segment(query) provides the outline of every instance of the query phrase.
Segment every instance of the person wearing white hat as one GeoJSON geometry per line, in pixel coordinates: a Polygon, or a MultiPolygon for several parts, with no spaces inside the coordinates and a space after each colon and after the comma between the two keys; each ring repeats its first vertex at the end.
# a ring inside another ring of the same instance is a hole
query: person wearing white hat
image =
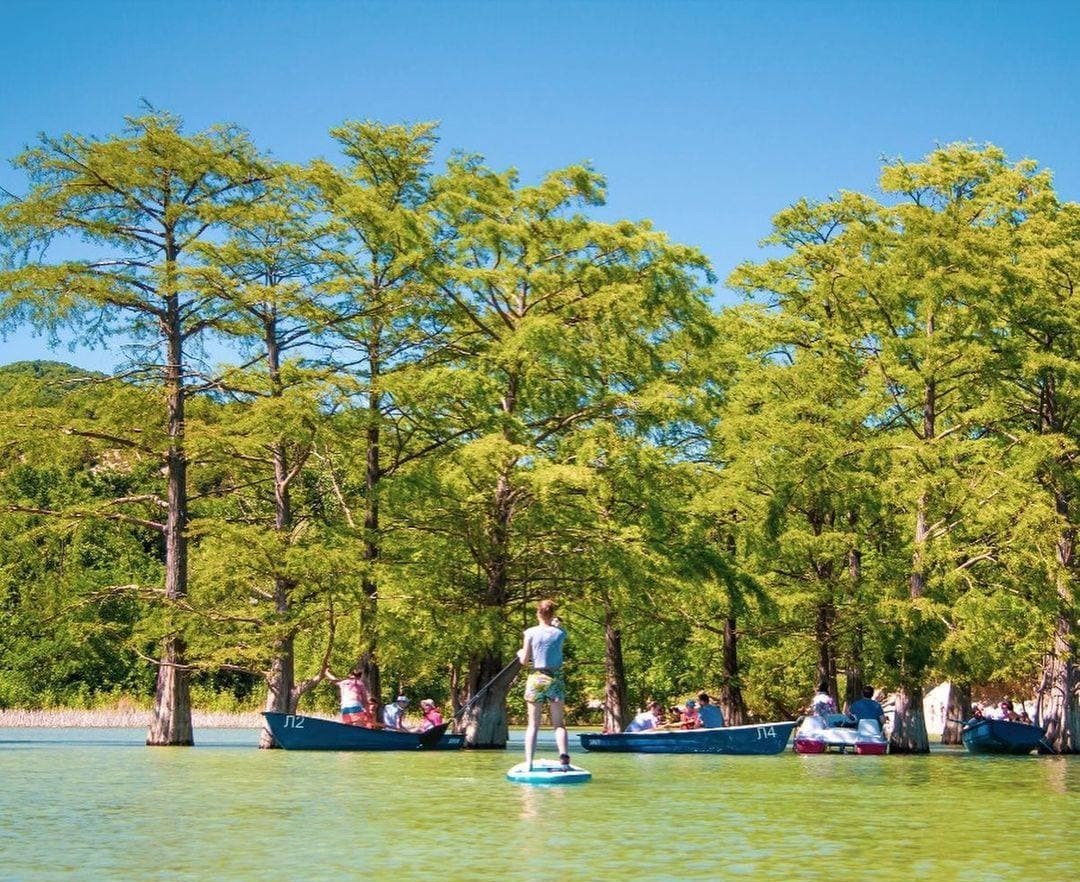
{"type": "Polygon", "coordinates": [[[391,729],[408,731],[408,727],[404,723],[403,717],[405,709],[409,703],[409,699],[403,695],[399,695],[394,702],[386,705],[383,711],[383,723],[386,728],[391,729]]]}

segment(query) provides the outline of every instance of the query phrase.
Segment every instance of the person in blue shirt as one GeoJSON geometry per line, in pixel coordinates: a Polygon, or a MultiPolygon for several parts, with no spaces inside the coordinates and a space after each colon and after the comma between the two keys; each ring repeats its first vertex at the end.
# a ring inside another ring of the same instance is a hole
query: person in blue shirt
{"type": "Polygon", "coordinates": [[[564,721],[565,685],[562,669],[563,650],[566,634],[555,615],[556,605],[552,600],[542,600],[537,607],[537,625],[525,630],[522,649],[518,651],[518,659],[524,667],[531,662],[532,669],[527,678],[524,696],[527,705],[528,719],[525,741],[525,762],[530,771],[544,702],[548,704],[561,765],[569,771],[568,739],[564,721]]]}
{"type": "Polygon", "coordinates": [[[698,713],[701,727],[706,728],[719,728],[724,726],[724,719],[721,709],[717,706],[712,704],[710,697],[705,691],[698,693],[698,713]]]}
{"type": "Polygon", "coordinates": [[[882,705],[873,698],[874,686],[866,685],[862,691],[862,697],[851,704],[848,712],[857,720],[866,719],[875,720],[882,729],[885,723],[885,714],[882,705]]]}

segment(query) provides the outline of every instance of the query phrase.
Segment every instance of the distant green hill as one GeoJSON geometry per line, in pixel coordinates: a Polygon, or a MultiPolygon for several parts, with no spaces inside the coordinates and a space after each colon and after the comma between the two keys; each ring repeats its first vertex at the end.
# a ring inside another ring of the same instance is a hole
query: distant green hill
{"type": "Polygon", "coordinates": [[[0,366],[0,397],[5,395],[18,385],[32,383],[37,386],[37,397],[43,405],[55,402],[64,396],[74,380],[90,378],[103,378],[104,374],[88,371],[68,364],[52,361],[37,360],[17,362],[0,366]]]}

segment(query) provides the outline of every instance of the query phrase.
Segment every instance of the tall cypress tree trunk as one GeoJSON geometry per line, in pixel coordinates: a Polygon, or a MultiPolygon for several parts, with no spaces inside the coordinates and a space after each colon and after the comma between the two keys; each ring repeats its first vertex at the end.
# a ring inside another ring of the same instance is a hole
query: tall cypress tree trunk
{"type": "Polygon", "coordinates": [[[366,567],[362,582],[365,606],[361,627],[362,653],[360,661],[361,676],[371,696],[381,703],[381,676],[377,658],[378,636],[378,585],[372,570],[380,555],[379,487],[382,476],[380,447],[381,441],[381,412],[382,396],[379,390],[381,375],[381,326],[376,321],[371,334],[368,353],[370,383],[366,437],[364,542],[363,557],[366,567]]]}
{"type": "Polygon", "coordinates": [[[741,725],[747,722],[748,716],[742,694],[737,649],[738,636],[737,621],[734,615],[729,615],[725,618],[723,640],[723,678],[718,700],[727,725],[741,725]]]}
{"type": "Polygon", "coordinates": [[[477,749],[505,749],[508,738],[508,722],[506,708],[506,699],[512,682],[521,668],[520,664],[506,665],[506,671],[500,657],[491,650],[478,657],[471,667],[469,679],[470,697],[491,683],[483,694],[463,716],[462,725],[466,736],[465,743],[466,747],[477,749]]]}
{"type": "Polygon", "coordinates": [[[616,618],[610,603],[605,602],[604,614],[605,640],[605,677],[604,714],[603,723],[605,731],[621,732],[629,722],[627,703],[627,688],[621,636],[621,631],[616,625],[616,618]]]}
{"type": "MultiPolygon", "coordinates": [[[[856,621],[853,630],[845,673],[845,684],[844,707],[848,708],[855,701],[862,697],[862,690],[865,685],[863,663],[864,639],[865,630],[862,619],[856,621]]],[[[854,546],[848,553],[848,568],[852,597],[856,597],[861,584],[862,572],[861,550],[854,546]]],[[[849,526],[854,529],[857,522],[857,513],[851,511],[848,516],[849,526]]]]}
{"type": "MultiPolygon", "coordinates": [[[[900,686],[896,695],[895,710],[889,750],[896,753],[929,753],[929,739],[923,707],[923,670],[902,670],[900,686]]],[[[915,601],[924,595],[926,587],[926,548],[929,538],[927,515],[929,500],[927,491],[923,490],[917,498],[912,564],[909,580],[909,597],[915,601]]],[[[929,444],[936,436],[936,381],[932,378],[927,381],[924,391],[922,442],[929,444]]],[[[927,321],[927,336],[934,334],[934,320],[932,315],[927,321]]],[[[915,634],[905,639],[919,640],[921,635],[915,634]]]]}
{"type": "Polygon", "coordinates": [[[836,662],[834,642],[835,606],[829,601],[818,604],[815,625],[815,634],[818,651],[817,670],[817,683],[826,683],[828,692],[839,707],[839,699],[836,672],[836,662]]]}
{"type": "Polygon", "coordinates": [[[967,683],[952,682],[950,686],[945,715],[945,722],[941,738],[941,743],[947,745],[957,745],[962,744],[962,734],[963,722],[970,718],[971,708],[971,686],[967,683]]]}
{"type": "MultiPolygon", "coordinates": [[[[1078,688],[1080,681],[1077,665],[1077,631],[1073,614],[1073,599],[1072,584],[1075,550],[1075,531],[1067,527],[1058,539],[1056,548],[1058,612],[1056,616],[1052,650],[1044,665],[1044,682],[1049,686],[1044,709],[1040,707],[1042,722],[1045,726],[1047,743],[1058,753],[1080,753],[1080,707],[1078,703],[1078,688]]],[[[1060,492],[1055,495],[1056,508],[1060,516],[1067,519],[1069,511],[1068,499],[1060,492]]]]}
{"type": "MultiPolygon", "coordinates": [[[[165,384],[167,395],[167,427],[169,439],[166,463],[167,497],[165,583],[166,604],[173,605],[186,595],[188,572],[186,527],[188,522],[185,439],[185,394],[179,297],[174,291],[167,297],[165,326],[167,358],[165,369],[165,384]]],[[[151,722],[145,743],[151,746],[193,745],[189,679],[189,673],[185,665],[185,642],[181,634],[175,631],[164,637],[151,722]]],[[[175,253],[170,244],[167,256],[168,276],[175,274],[175,253]]]]}
{"type": "MultiPolygon", "coordinates": [[[[509,478],[510,464],[499,475],[494,493],[488,539],[488,553],[486,563],[487,581],[484,605],[490,609],[504,610],[508,601],[510,554],[509,542],[514,493],[509,478]]],[[[465,716],[466,746],[472,748],[505,748],[508,735],[506,700],[510,685],[521,665],[510,665],[510,673],[499,676],[465,716]]],[[[489,648],[470,665],[470,695],[474,695],[502,670],[502,656],[498,648],[489,648]]]]}
{"type": "Polygon", "coordinates": [[[895,697],[895,710],[893,726],[889,746],[889,752],[911,754],[929,752],[929,742],[923,706],[923,692],[920,686],[913,684],[900,685],[895,697]]]}
{"type": "MultiPolygon", "coordinates": [[[[263,710],[281,713],[295,713],[298,697],[295,693],[295,668],[294,649],[295,631],[291,631],[276,641],[270,670],[267,677],[267,697],[263,710]]],[[[272,446],[275,507],[274,531],[280,537],[285,537],[292,528],[292,518],[288,456],[284,439],[278,438],[272,446]]],[[[282,397],[283,391],[280,373],[280,353],[276,332],[276,318],[272,312],[265,320],[264,337],[269,377],[271,381],[271,395],[275,398],[282,397]]],[[[290,595],[295,583],[278,573],[274,578],[274,600],[276,613],[283,621],[290,611],[290,595]]],[[[266,749],[278,747],[268,727],[264,722],[258,747],[266,749]]]]}

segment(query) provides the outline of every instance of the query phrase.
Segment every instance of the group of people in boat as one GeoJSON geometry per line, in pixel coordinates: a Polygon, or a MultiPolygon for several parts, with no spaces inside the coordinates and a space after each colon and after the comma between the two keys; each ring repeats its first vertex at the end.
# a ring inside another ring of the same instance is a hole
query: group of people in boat
{"type": "Polygon", "coordinates": [[[430,699],[421,699],[420,706],[422,717],[418,724],[412,725],[407,722],[405,714],[410,701],[406,695],[398,695],[394,702],[387,704],[380,715],[378,701],[370,695],[361,675],[361,669],[355,669],[346,677],[337,677],[328,671],[328,679],[338,686],[340,694],[341,719],[344,723],[368,728],[415,732],[423,732],[442,724],[443,718],[435,702],[430,699]]]}
{"type": "Polygon", "coordinates": [[[1022,702],[1018,711],[1011,699],[1004,699],[998,705],[990,704],[984,706],[977,702],[972,704],[971,720],[987,719],[1003,720],[1030,724],[1032,720],[1022,702]]]}
{"type": "Polygon", "coordinates": [[[703,691],[698,694],[697,700],[689,699],[682,705],[674,705],[665,710],[664,705],[658,700],[650,700],[645,709],[638,713],[625,728],[625,732],[642,732],[652,730],[684,730],[700,728],[719,728],[724,726],[724,719],[721,709],[712,702],[709,694],[703,691]]]}

